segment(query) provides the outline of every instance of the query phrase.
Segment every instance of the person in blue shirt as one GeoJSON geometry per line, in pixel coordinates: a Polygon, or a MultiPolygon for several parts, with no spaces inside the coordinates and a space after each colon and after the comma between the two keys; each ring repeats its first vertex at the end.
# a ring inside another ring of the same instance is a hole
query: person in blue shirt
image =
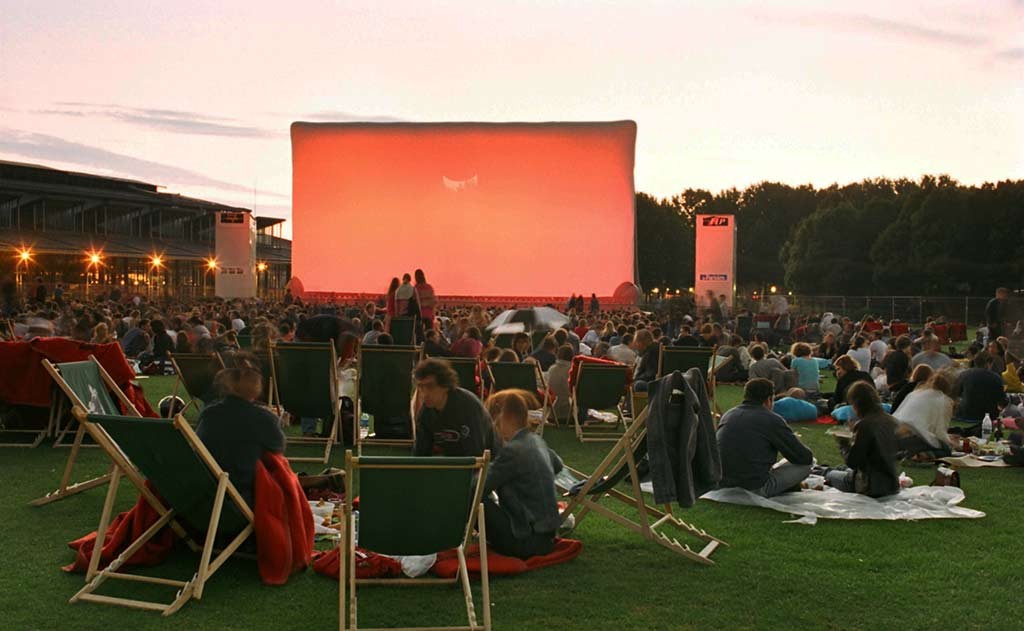
{"type": "Polygon", "coordinates": [[[819,380],[819,365],[817,361],[812,355],[811,346],[805,343],[795,343],[791,349],[792,359],[790,367],[798,373],[798,387],[805,391],[809,398],[817,398],[820,391],[819,380]]]}
{"type": "Polygon", "coordinates": [[[787,422],[795,422],[812,421],[818,418],[819,414],[817,406],[812,402],[805,400],[807,395],[806,392],[799,388],[793,388],[786,392],[786,396],[776,399],[773,404],[772,411],[779,415],[787,422]]]}

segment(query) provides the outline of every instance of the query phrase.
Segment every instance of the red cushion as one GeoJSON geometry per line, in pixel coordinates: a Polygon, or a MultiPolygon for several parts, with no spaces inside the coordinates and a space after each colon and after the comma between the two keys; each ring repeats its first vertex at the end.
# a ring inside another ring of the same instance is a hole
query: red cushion
{"type": "MultiPolygon", "coordinates": [[[[514,575],[537,569],[570,561],[578,556],[582,551],[583,545],[581,541],[568,539],[556,539],[554,549],[547,555],[537,556],[524,560],[499,554],[492,551],[488,551],[488,575],[514,575]]],[[[452,578],[458,575],[458,560],[455,550],[449,550],[438,554],[438,559],[431,571],[440,578],[452,578]]],[[[475,544],[468,546],[466,553],[466,565],[471,574],[479,575],[480,571],[480,562],[479,547],[475,544]]]]}

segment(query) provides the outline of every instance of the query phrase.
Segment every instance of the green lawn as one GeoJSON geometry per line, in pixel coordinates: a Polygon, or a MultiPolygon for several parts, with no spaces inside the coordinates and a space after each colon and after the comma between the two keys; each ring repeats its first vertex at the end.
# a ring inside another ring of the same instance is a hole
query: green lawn
{"type": "MultiPolygon", "coordinates": [[[[600,516],[588,517],[573,535],[586,543],[583,554],[570,564],[492,581],[493,620],[496,629],[524,630],[575,629],[843,629],[1019,629],[1017,599],[1024,584],[1018,564],[1024,509],[1024,469],[963,471],[966,505],[987,512],[986,519],[887,523],[821,521],[813,527],[783,523],[786,514],[701,501],[684,516],[731,545],[714,553],[715,567],[701,567],[636,537],[600,516]]],[[[95,529],[104,494],[100,488],[42,508],[28,507],[28,501],[54,488],[68,450],[39,447],[0,451],[3,509],[0,524],[6,546],[0,579],[0,629],[331,629],[337,626],[337,583],[308,571],[279,588],[260,585],[253,562],[231,561],[209,582],[202,601],[188,604],[169,621],[155,614],[92,604],[68,605],[67,600],[82,584],[83,576],[64,574],[59,568],[73,558],[65,542],[95,529]]],[[[367,626],[458,623],[463,610],[457,588],[362,588],[359,618],[367,626]]],[[[608,445],[577,443],[569,430],[550,430],[544,435],[569,465],[589,471],[597,464],[608,445]]],[[[798,430],[821,462],[838,461],[838,452],[822,426],[802,426],[798,430]]],[[[184,552],[153,572],[184,577],[196,557],[184,552]]],[[[98,450],[86,451],[78,475],[97,475],[108,466],[98,450]]],[[[167,377],[142,381],[153,401],[171,388],[167,377]]],[[[906,468],[919,484],[931,481],[930,469],[906,468]]],[[[739,399],[739,388],[724,387],[723,408],[739,399]]],[[[122,485],[121,508],[134,501],[130,485],[122,485]]],[[[343,455],[337,451],[333,462],[340,465],[343,455]]]]}

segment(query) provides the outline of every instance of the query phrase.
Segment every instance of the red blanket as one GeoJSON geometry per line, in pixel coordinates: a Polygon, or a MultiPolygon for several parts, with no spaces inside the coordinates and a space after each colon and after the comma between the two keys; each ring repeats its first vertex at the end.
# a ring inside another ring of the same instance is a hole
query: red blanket
{"type": "Polygon", "coordinates": [[[118,343],[100,344],[89,344],[65,338],[37,338],[27,342],[0,342],[0,374],[6,375],[0,382],[0,399],[11,404],[50,407],[53,381],[40,362],[44,358],[56,363],[87,360],[93,354],[142,415],[152,417],[157,416],[145,398],[141,389],[131,382],[135,375],[118,343]]]}
{"type": "MultiPolygon", "coordinates": [[[[308,566],[311,561],[314,532],[313,516],[295,474],[291,471],[286,459],[281,454],[265,454],[262,462],[258,463],[254,485],[254,510],[259,574],[263,583],[275,585],[285,583],[291,574],[308,566]]],[[[101,555],[100,567],[104,568],[160,517],[141,495],[132,509],[117,516],[109,527],[101,555]]],[[[175,538],[170,528],[165,528],[128,560],[124,566],[152,566],[161,563],[173,548],[175,538]]],[[[76,560],[62,569],[68,572],[85,572],[96,540],[96,531],[67,544],[76,552],[76,560]]]]}
{"type": "MultiPolygon", "coordinates": [[[[553,551],[547,555],[532,557],[525,560],[504,556],[489,550],[488,557],[488,575],[514,575],[549,566],[567,562],[575,558],[581,553],[583,545],[581,541],[566,539],[556,539],[553,551]]],[[[356,578],[392,578],[402,576],[401,564],[393,559],[372,552],[357,548],[356,578]]],[[[456,550],[452,549],[438,554],[436,563],[430,570],[437,576],[443,578],[455,578],[458,573],[458,562],[456,550]]],[[[339,549],[336,547],[330,551],[319,554],[314,562],[314,571],[337,580],[339,567],[339,549]]],[[[467,568],[471,574],[478,575],[480,571],[479,545],[472,544],[467,547],[466,556],[467,568]]]]}

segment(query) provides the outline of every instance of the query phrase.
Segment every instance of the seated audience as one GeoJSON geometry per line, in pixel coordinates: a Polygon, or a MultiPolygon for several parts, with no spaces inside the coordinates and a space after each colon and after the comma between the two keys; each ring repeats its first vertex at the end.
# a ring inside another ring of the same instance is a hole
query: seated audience
{"type": "Polygon", "coordinates": [[[672,342],[672,346],[691,347],[696,347],[700,345],[700,342],[697,337],[693,336],[691,327],[687,325],[680,326],[680,328],[678,337],[672,342]]]}
{"type": "Polygon", "coordinates": [[[479,328],[475,326],[470,326],[466,331],[462,338],[453,343],[450,350],[451,356],[478,358],[483,350],[483,345],[481,339],[481,333],[479,328]]]}
{"type": "Polygon", "coordinates": [[[424,349],[424,354],[429,357],[442,357],[450,354],[450,349],[445,343],[439,332],[434,329],[430,329],[425,332],[424,349]]]}
{"type": "Polygon", "coordinates": [[[216,376],[216,388],[222,397],[204,406],[200,413],[196,433],[216,461],[229,475],[231,481],[251,507],[253,500],[253,488],[256,466],[265,452],[280,453],[284,451],[285,439],[279,420],[269,409],[256,403],[262,392],[262,374],[250,365],[221,370],[216,376]]]}
{"type": "Polygon", "coordinates": [[[765,348],[759,344],[754,344],[750,349],[751,362],[748,372],[749,378],[763,378],[773,381],[777,393],[786,391],[790,381],[795,382],[797,377],[796,373],[791,373],[778,359],[771,357],[766,357],[765,348]]]}
{"type": "Polygon", "coordinates": [[[862,381],[868,382],[874,389],[874,382],[868,373],[861,369],[856,360],[851,355],[845,355],[835,359],[835,372],[837,379],[835,392],[829,399],[829,408],[833,409],[847,403],[847,391],[853,383],[862,381]]]}
{"type": "Polygon", "coordinates": [[[892,416],[900,423],[897,429],[898,449],[910,456],[921,453],[933,458],[947,456],[951,453],[952,447],[948,434],[949,425],[953,415],[954,402],[951,396],[954,389],[954,380],[947,370],[934,373],[922,386],[909,393],[892,416]]]}
{"type": "Polygon", "coordinates": [[[557,360],[555,353],[558,347],[558,345],[554,337],[550,335],[545,337],[541,343],[540,348],[529,356],[535,358],[543,371],[547,371],[557,360]]]}
{"type": "Polygon", "coordinates": [[[955,389],[959,393],[960,399],[956,414],[958,419],[975,422],[981,422],[988,413],[992,419],[998,418],[1001,408],[1007,403],[1001,376],[991,370],[992,358],[987,351],[981,351],[973,358],[972,367],[959,374],[955,389]]]}
{"type": "Polygon", "coordinates": [[[503,442],[503,446],[490,465],[485,484],[484,511],[488,542],[498,554],[524,559],[549,553],[553,550],[555,534],[561,522],[557,500],[554,477],[562,468],[562,461],[529,426],[528,410],[537,406],[530,393],[520,390],[505,390],[488,397],[487,409],[494,422],[494,430],[503,442]],[[489,496],[492,491],[497,494],[497,503],[489,496]]]}
{"type": "Polygon", "coordinates": [[[791,348],[792,359],[790,366],[797,374],[797,386],[806,392],[809,398],[817,398],[820,392],[819,377],[819,367],[817,359],[811,357],[811,346],[803,342],[794,344],[791,348]]]}
{"type": "Polygon", "coordinates": [[[859,420],[853,427],[853,441],[839,445],[846,462],[845,466],[825,469],[825,478],[829,485],[841,491],[858,493],[874,497],[882,497],[899,492],[899,479],[896,467],[897,461],[897,447],[896,430],[899,422],[883,410],[877,391],[871,383],[861,381],[849,386],[848,398],[859,420]]]}
{"type": "Polygon", "coordinates": [[[881,366],[885,371],[887,389],[891,393],[895,393],[907,382],[910,372],[910,357],[911,339],[905,335],[901,335],[896,340],[893,348],[887,351],[881,362],[881,366]]]}
{"type": "Polygon", "coordinates": [[[365,333],[362,339],[362,343],[365,345],[377,344],[380,336],[384,334],[384,322],[375,318],[370,325],[370,330],[365,333]]]}
{"type": "Polygon", "coordinates": [[[635,335],[633,343],[638,355],[638,359],[634,371],[634,390],[643,392],[647,391],[647,383],[657,378],[657,373],[661,347],[656,343],[650,331],[646,329],[640,329],[635,335]]]}
{"type": "Polygon", "coordinates": [[[872,356],[865,337],[857,335],[851,343],[851,349],[845,354],[856,360],[857,364],[862,371],[867,372],[871,369],[871,362],[872,356]]]}
{"type": "Polygon", "coordinates": [[[557,349],[556,361],[548,370],[545,377],[549,391],[556,397],[554,408],[556,417],[560,420],[569,418],[570,412],[570,397],[569,374],[574,354],[571,345],[564,344],[557,349]]]}
{"type": "Polygon", "coordinates": [[[813,403],[806,400],[806,394],[801,388],[793,388],[786,392],[786,396],[777,399],[773,402],[772,411],[779,415],[788,422],[797,422],[812,421],[817,419],[819,415],[819,408],[813,403]]]}
{"type": "Polygon", "coordinates": [[[1024,393],[1024,383],[1021,378],[1022,368],[1021,362],[1016,356],[1011,353],[1007,352],[1004,359],[1006,367],[1002,373],[1005,391],[1008,393],[1024,393]]]}
{"type": "Polygon", "coordinates": [[[471,392],[458,386],[458,375],[447,361],[432,358],[421,361],[413,372],[417,393],[422,406],[416,418],[416,439],[412,455],[419,456],[443,455],[453,457],[482,455],[484,450],[491,450],[493,456],[500,446],[500,439],[496,439],[490,417],[479,399],[471,392]]]}
{"type": "Polygon", "coordinates": [[[633,336],[627,332],[621,339],[621,343],[609,348],[607,355],[609,359],[625,364],[629,366],[633,366],[637,359],[637,353],[631,347],[633,340],[633,336]]]}
{"type": "Polygon", "coordinates": [[[512,350],[518,355],[518,361],[521,361],[531,354],[532,350],[532,345],[530,335],[523,332],[514,334],[512,342],[512,350]]]}
{"type": "Polygon", "coordinates": [[[895,412],[909,394],[929,380],[935,372],[926,364],[921,364],[913,369],[908,381],[904,383],[895,391],[890,390],[892,397],[892,401],[891,410],[895,412]]]}
{"type": "Polygon", "coordinates": [[[911,361],[911,366],[914,367],[923,363],[929,365],[935,372],[951,365],[952,361],[949,356],[941,352],[941,342],[936,336],[929,336],[922,341],[922,346],[924,350],[914,355],[911,361]]]}
{"type": "Polygon", "coordinates": [[[745,385],[743,402],[723,415],[718,425],[717,436],[722,463],[722,487],[742,487],[766,498],[797,488],[809,473],[813,458],[811,451],[799,441],[782,417],[772,411],[774,384],[766,379],[752,379],[745,385]],[[789,461],[776,467],[779,453],[789,461]]]}

